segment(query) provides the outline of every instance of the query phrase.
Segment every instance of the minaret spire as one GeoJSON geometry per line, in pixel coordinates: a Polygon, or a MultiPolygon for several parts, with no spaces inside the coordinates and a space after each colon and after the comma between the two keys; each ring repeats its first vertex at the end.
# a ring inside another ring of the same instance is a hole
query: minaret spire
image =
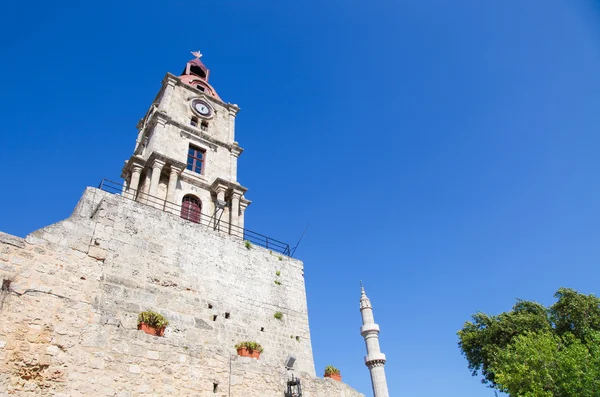
{"type": "Polygon", "coordinates": [[[369,368],[371,376],[374,397],[389,397],[384,367],[386,360],[385,354],[381,353],[379,342],[379,326],[374,321],[373,311],[371,303],[366,294],[362,281],[361,282],[361,289],[360,308],[362,320],[361,334],[365,340],[367,351],[365,358],[365,365],[369,368]]]}

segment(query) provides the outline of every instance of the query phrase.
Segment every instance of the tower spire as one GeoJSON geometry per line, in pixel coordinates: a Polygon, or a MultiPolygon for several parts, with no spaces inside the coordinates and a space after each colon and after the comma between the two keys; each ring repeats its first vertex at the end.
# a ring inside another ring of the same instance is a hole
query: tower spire
{"type": "Polygon", "coordinates": [[[360,308],[362,320],[361,334],[365,340],[367,352],[365,359],[365,365],[369,368],[370,372],[374,397],[389,397],[389,395],[384,368],[386,361],[385,354],[381,353],[379,342],[379,334],[380,330],[378,325],[374,322],[373,309],[370,301],[366,294],[362,281],[361,282],[361,289],[360,308]]]}

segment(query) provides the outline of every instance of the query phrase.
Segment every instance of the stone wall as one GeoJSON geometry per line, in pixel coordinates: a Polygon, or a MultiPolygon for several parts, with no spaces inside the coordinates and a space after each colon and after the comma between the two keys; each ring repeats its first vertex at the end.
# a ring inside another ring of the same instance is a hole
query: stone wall
{"type": "Polygon", "coordinates": [[[306,397],[357,397],[362,395],[342,383],[315,377],[308,321],[302,262],[273,253],[259,247],[246,248],[241,240],[183,220],[174,215],[89,187],[70,218],[34,232],[23,239],[0,233],[0,278],[3,282],[0,298],[0,395],[110,396],[165,395],[256,397],[283,396],[288,373],[282,366],[289,353],[297,357],[295,374],[301,377],[306,397]],[[164,337],[151,336],[137,330],[137,315],[148,308],[164,314],[170,322],[164,337]],[[258,341],[265,349],[259,360],[237,356],[233,345],[244,340],[258,341]],[[276,312],[283,312],[283,320],[273,318],[276,312]]]}

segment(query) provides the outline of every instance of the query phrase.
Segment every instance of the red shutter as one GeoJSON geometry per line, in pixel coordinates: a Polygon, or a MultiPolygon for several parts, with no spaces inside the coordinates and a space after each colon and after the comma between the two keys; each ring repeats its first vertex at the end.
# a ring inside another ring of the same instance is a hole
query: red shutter
{"type": "Polygon", "coordinates": [[[201,215],[201,210],[199,201],[197,199],[189,197],[184,197],[182,204],[181,213],[181,218],[191,221],[191,222],[200,223],[201,215]]]}

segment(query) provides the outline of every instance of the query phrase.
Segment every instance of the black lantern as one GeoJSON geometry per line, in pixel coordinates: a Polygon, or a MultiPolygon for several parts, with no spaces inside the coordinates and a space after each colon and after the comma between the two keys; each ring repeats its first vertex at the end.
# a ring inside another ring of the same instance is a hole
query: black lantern
{"type": "Polygon", "coordinates": [[[292,379],[287,381],[287,392],[285,393],[285,397],[301,397],[302,395],[301,383],[299,378],[295,378],[292,374],[292,379]]]}

